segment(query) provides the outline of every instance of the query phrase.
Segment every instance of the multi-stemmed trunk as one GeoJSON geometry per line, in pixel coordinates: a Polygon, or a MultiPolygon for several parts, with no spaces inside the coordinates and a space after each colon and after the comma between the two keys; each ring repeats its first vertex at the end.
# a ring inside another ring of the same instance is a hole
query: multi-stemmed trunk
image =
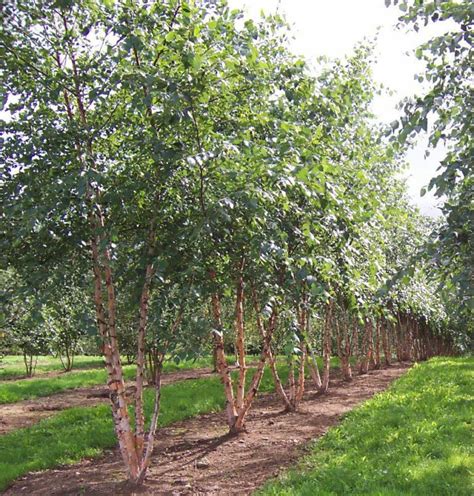
{"type": "Polygon", "coordinates": [[[25,366],[26,376],[31,378],[34,374],[36,367],[37,360],[37,356],[36,356],[31,353],[27,353],[25,350],[23,353],[23,358],[25,366]]]}
{"type": "MultiPolygon", "coordinates": [[[[300,304],[297,305],[296,312],[300,338],[299,353],[296,358],[292,355],[289,362],[289,391],[288,398],[289,404],[286,405],[286,410],[291,411],[296,411],[302,401],[305,389],[305,367],[308,357],[308,350],[307,339],[309,328],[309,320],[310,316],[308,306],[307,294],[303,293],[300,304]],[[297,377],[295,374],[295,368],[297,365],[297,377]]],[[[310,367],[313,380],[316,384],[321,383],[316,361],[310,367]]]]}
{"type": "Polygon", "coordinates": [[[286,410],[289,411],[297,411],[303,398],[305,387],[305,365],[307,354],[306,344],[303,341],[300,345],[300,352],[296,359],[292,356],[289,363],[289,390],[288,399],[291,406],[287,405],[286,410]],[[295,373],[295,368],[297,368],[297,376],[295,373]]]}
{"type": "MultiPolygon", "coordinates": [[[[245,426],[245,420],[259,389],[267,360],[270,361],[273,375],[283,390],[277,371],[275,358],[272,352],[271,344],[273,335],[277,324],[277,306],[274,302],[271,313],[264,326],[261,318],[258,298],[254,287],[252,287],[252,298],[256,316],[257,325],[261,338],[261,354],[255,371],[247,391],[245,393],[245,374],[241,373],[242,366],[245,366],[245,355],[243,317],[243,300],[244,298],[242,274],[240,273],[237,280],[236,291],[236,321],[237,339],[236,348],[238,355],[239,370],[238,385],[237,391],[242,390],[242,399],[237,398],[236,404],[237,416],[234,425],[230,428],[230,432],[235,433],[241,432],[245,426]]],[[[243,270],[243,263],[239,268],[243,270]]]]}
{"type": "MultiPolygon", "coordinates": [[[[214,348],[217,360],[217,370],[223,383],[226,400],[226,415],[230,434],[237,434],[245,429],[245,420],[260,386],[266,364],[268,359],[272,371],[279,380],[275,362],[271,347],[271,342],[277,321],[277,310],[275,305],[265,326],[261,319],[258,299],[254,288],[252,288],[252,299],[256,315],[257,325],[262,341],[262,349],[257,366],[249,386],[246,391],[246,356],[245,341],[244,308],[245,288],[243,276],[244,263],[242,258],[239,262],[236,279],[235,304],[235,314],[234,319],[236,340],[235,345],[239,369],[235,395],[234,393],[233,380],[224,354],[224,337],[222,331],[222,313],[219,295],[214,293],[211,299],[214,321],[214,348]]],[[[216,281],[216,272],[212,270],[210,274],[212,282],[216,281]]]]}
{"type": "MultiPolygon", "coordinates": [[[[148,302],[153,271],[154,226],[152,221],[149,231],[149,238],[147,244],[147,258],[139,307],[139,319],[137,355],[137,377],[135,401],[135,433],[128,410],[128,404],[117,333],[117,308],[115,284],[112,268],[112,256],[110,252],[108,240],[105,235],[105,219],[101,206],[101,190],[92,182],[87,184],[86,193],[90,234],[90,248],[94,285],[94,301],[97,325],[103,344],[103,350],[108,378],[108,385],[115,430],[120,450],[130,481],[134,483],[142,483],[151,457],[158,416],[161,392],[160,381],[161,367],[157,367],[155,381],[155,405],[148,435],[145,435],[144,422],[143,399],[144,346],[147,322],[148,302]]],[[[54,57],[60,70],[65,63],[70,64],[73,76],[73,89],[64,89],[63,94],[67,117],[71,125],[80,125],[84,131],[84,140],[76,138],[75,145],[78,162],[84,174],[91,168],[99,169],[96,162],[92,138],[88,136],[89,125],[87,115],[87,107],[83,100],[84,91],[81,86],[83,78],[79,71],[75,56],[73,43],[71,42],[66,56],[62,57],[57,51],[54,57]]],[[[65,32],[69,31],[68,22],[65,14],[61,12],[60,16],[65,32]]]]}

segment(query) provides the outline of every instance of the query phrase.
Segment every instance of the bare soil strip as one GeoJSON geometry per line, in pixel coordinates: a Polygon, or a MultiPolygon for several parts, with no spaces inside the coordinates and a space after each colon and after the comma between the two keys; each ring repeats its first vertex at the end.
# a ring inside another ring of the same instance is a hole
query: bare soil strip
{"type": "MultiPolygon", "coordinates": [[[[61,410],[74,407],[79,407],[92,406],[108,402],[108,392],[105,385],[99,385],[90,387],[71,389],[56,393],[49,396],[13,403],[0,405],[0,435],[16,429],[33,425],[42,419],[53,415],[61,410]]],[[[195,379],[213,375],[211,368],[199,368],[172,372],[162,375],[162,382],[163,385],[179,381],[195,379]]],[[[132,386],[133,382],[129,382],[128,386],[132,386]]]]}
{"type": "Polygon", "coordinates": [[[86,495],[98,496],[121,495],[199,495],[214,496],[250,494],[267,480],[292,464],[304,453],[305,445],[311,440],[319,437],[338,421],[343,414],[382,390],[407,370],[408,364],[397,364],[387,369],[372,371],[363,376],[356,376],[351,383],[345,383],[337,377],[331,381],[329,393],[324,396],[317,396],[310,388],[307,392],[301,410],[296,413],[283,413],[281,404],[275,394],[262,395],[256,402],[247,420],[248,432],[237,437],[227,437],[223,413],[203,415],[160,430],[154,458],[143,488],[137,490],[123,482],[124,476],[118,450],[112,450],[99,459],[87,460],[72,466],[30,474],[15,482],[4,494],[9,496],[22,494],[59,496],[86,495]]]}

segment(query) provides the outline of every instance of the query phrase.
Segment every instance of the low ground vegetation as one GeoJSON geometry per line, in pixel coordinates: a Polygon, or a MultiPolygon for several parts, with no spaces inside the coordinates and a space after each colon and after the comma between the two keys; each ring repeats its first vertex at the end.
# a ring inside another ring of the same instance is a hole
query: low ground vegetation
{"type": "MultiPolygon", "coordinates": [[[[0,382],[0,404],[11,403],[23,400],[49,396],[49,395],[70,389],[101,385],[106,383],[107,374],[104,368],[102,359],[86,357],[82,360],[78,357],[78,369],[84,368],[89,370],[77,370],[51,377],[36,377],[25,380],[11,380],[0,382]]],[[[182,370],[212,366],[212,358],[202,358],[193,360],[177,362],[167,360],[163,365],[163,373],[167,373],[182,370]]],[[[56,359],[47,358],[43,360],[45,372],[62,370],[56,359]]],[[[132,381],[136,374],[136,366],[128,365],[123,367],[125,380],[132,381]]],[[[11,368],[7,365],[6,370],[13,378],[16,370],[15,363],[21,359],[16,357],[6,362],[13,364],[11,368]]]]}
{"type": "Polygon", "coordinates": [[[472,385],[474,378],[474,358],[448,358],[440,357],[421,364],[417,364],[391,387],[348,414],[340,426],[332,429],[312,446],[310,452],[295,469],[290,471],[258,492],[259,496],[322,495],[381,495],[385,496],[430,494],[434,496],[458,495],[463,496],[471,495],[473,490],[474,459],[472,426],[474,401],[472,385]]]}
{"type": "MultiPolygon", "coordinates": [[[[17,355],[6,355],[1,358],[0,365],[0,381],[16,379],[21,379],[25,377],[24,357],[17,355]]],[[[36,376],[50,372],[63,372],[64,369],[59,358],[47,355],[36,356],[36,376]]],[[[90,356],[80,355],[75,357],[74,370],[80,369],[97,368],[103,367],[103,358],[100,356],[90,356]]]]}

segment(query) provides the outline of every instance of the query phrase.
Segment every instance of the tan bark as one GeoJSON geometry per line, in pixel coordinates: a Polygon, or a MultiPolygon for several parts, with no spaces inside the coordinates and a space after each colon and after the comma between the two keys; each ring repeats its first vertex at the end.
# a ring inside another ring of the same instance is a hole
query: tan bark
{"type": "MultiPolygon", "coordinates": [[[[235,404],[232,380],[225,356],[222,320],[222,313],[219,295],[215,293],[212,294],[211,301],[214,323],[213,339],[217,362],[217,369],[223,383],[226,400],[226,414],[228,426],[230,428],[234,425],[237,414],[235,404]]],[[[212,281],[216,281],[216,274],[214,270],[210,270],[210,277],[212,281]]]]}
{"type": "Polygon", "coordinates": [[[369,319],[365,318],[364,326],[363,330],[362,343],[360,351],[359,370],[359,374],[363,375],[367,373],[369,368],[369,344],[370,328],[369,319]]]}
{"type": "MultiPolygon", "coordinates": [[[[136,479],[139,469],[139,464],[128,413],[123,376],[116,334],[116,309],[114,285],[110,265],[110,253],[105,247],[100,255],[99,246],[102,240],[97,231],[104,228],[104,220],[99,206],[93,197],[98,198],[98,192],[93,190],[89,185],[87,190],[88,200],[90,205],[89,218],[92,234],[90,242],[94,277],[94,300],[99,331],[104,341],[104,353],[106,366],[108,374],[108,384],[115,428],[121,453],[130,479],[136,479]],[[105,311],[102,293],[104,280],[107,296],[107,315],[105,311]]],[[[69,56],[73,72],[75,91],[74,95],[78,110],[79,119],[85,130],[88,126],[85,108],[83,103],[79,76],[74,54],[71,49],[69,56]]],[[[87,139],[85,148],[76,140],[76,146],[80,161],[84,162],[84,154],[89,162],[94,164],[94,158],[91,141],[87,139]]],[[[65,100],[68,116],[73,121],[74,116],[71,104],[66,91],[65,100]]],[[[66,18],[62,17],[65,30],[68,30],[66,18]]]]}
{"type": "Polygon", "coordinates": [[[359,327],[358,322],[356,317],[352,317],[352,336],[353,350],[353,354],[357,361],[356,366],[356,370],[359,366],[360,359],[359,332],[359,327]]]}
{"type": "MultiPolygon", "coordinates": [[[[258,365],[247,393],[245,396],[242,408],[238,410],[238,416],[232,431],[235,432],[239,432],[244,428],[245,418],[258,391],[263,375],[266,362],[269,357],[271,357],[271,339],[276,326],[277,316],[276,307],[274,307],[271,315],[268,320],[267,328],[264,330],[259,314],[257,314],[257,323],[262,339],[262,351],[258,365]]],[[[258,308],[258,303],[255,307],[258,308]]]]}
{"type": "Polygon", "coordinates": [[[295,411],[299,405],[303,398],[305,386],[305,365],[307,353],[306,345],[303,343],[301,346],[301,352],[299,360],[298,379],[297,384],[294,401],[294,405],[295,411]]]}
{"type": "Polygon", "coordinates": [[[140,459],[143,457],[145,434],[145,425],[143,401],[144,372],[145,368],[145,343],[148,314],[148,307],[151,284],[154,272],[154,267],[152,261],[154,255],[155,239],[155,234],[154,221],[150,228],[148,241],[147,256],[148,261],[145,270],[145,275],[140,298],[139,309],[139,322],[137,336],[137,357],[135,407],[135,438],[137,453],[140,459]]]}
{"type": "Polygon", "coordinates": [[[372,317],[367,319],[368,331],[368,355],[367,353],[368,361],[368,366],[369,370],[373,370],[375,368],[374,347],[374,329],[372,317]]]}
{"type": "Polygon", "coordinates": [[[318,389],[322,386],[321,377],[319,372],[319,368],[313,351],[308,343],[306,346],[308,351],[307,356],[307,361],[311,377],[314,384],[317,389],[318,389]]]}
{"type": "Polygon", "coordinates": [[[296,380],[294,370],[294,359],[291,360],[290,377],[290,401],[292,405],[292,411],[297,410],[304,394],[305,384],[305,366],[307,359],[307,348],[305,340],[305,336],[307,335],[307,322],[308,324],[307,315],[308,315],[306,307],[307,302],[305,296],[302,297],[302,305],[296,309],[298,323],[300,330],[300,334],[302,338],[300,342],[300,354],[298,357],[298,376],[296,380]]]}
{"type": "Polygon", "coordinates": [[[161,401],[161,377],[163,362],[166,353],[162,353],[160,356],[156,365],[154,381],[155,391],[154,408],[147,439],[146,449],[143,453],[139,472],[137,478],[136,483],[140,485],[143,481],[150,463],[153,450],[157,425],[159,416],[161,401]]]}
{"type": "MultiPolygon", "coordinates": [[[[136,425],[135,429],[136,447],[138,454],[141,458],[144,444],[144,424],[143,395],[144,373],[145,345],[145,332],[147,317],[147,312],[149,292],[149,284],[145,284],[143,288],[140,300],[140,314],[137,345],[137,358],[135,406],[135,419],[136,425]]],[[[146,278],[150,278],[151,274],[148,273],[152,267],[148,266],[146,278]]]]}
{"type": "Polygon", "coordinates": [[[397,359],[399,362],[403,361],[404,356],[403,349],[402,332],[403,332],[402,328],[400,312],[398,312],[397,317],[398,321],[398,325],[395,326],[395,333],[396,351],[397,359]]]}
{"type": "Polygon", "coordinates": [[[382,344],[384,355],[384,361],[386,366],[391,366],[391,357],[390,334],[389,336],[390,328],[390,324],[385,318],[381,326],[382,344]]]}
{"type": "Polygon", "coordinates": [[[294,410],[295,406],[296,387],[295,374],[295,367],[294,358],[295,357],[291,356],[289,363],[288,388],[289,386],[289,400],[292,406],[292,410],[294,410]]]}
{"type": "Polygon", "coordinates": [[[280,397],[284,404],[286,410],[290,411],[294,410],[292,404],[283,386],[283,384],[279,376],[278,371],[276,365],[276,360],[273,352],[270,347],[268,352],[268,356],[269,364],[272,375],[274,381],[275,387],[277,393],[280,397]]]}
{"type": "Polygon", "coordinates": [[[376,323],[375,344],[375,353],[374,357],[375,367],[377,369],[379,369],[381,365],[381,320],[377,319],[376,323]]]}
{"type": "Polygon", "coordinates": [[[337,315],[334,318],[334,324],[336,332],[337,350],[340,361],[341,367],[341,371],[343,375],[344,380],[349,381],[352,379],[352,373],[350,363],[350,357],[351,349],[349,335],[348,337],[347,320],[342,314],[339,319],[337,315]]]}
{"type": "Polygon", "coordinates": [[[236,408],[239,413],[242,410],[244,405],[246,371],[245,331],[244,326],[244,284],[242,271],[244,266],[244,261],[243,257],[239,263],[236,285],[235,323],[236,340],[235,345],[239,368],[239,373],[236,396],[236,408]]]}
{"type": "Polygon", "coordinates": [[[325,313],[325,319],[323,331],[323,372],[321,388],[318,390],[322,393],[326,393],[329,387],[330,371],[331,348],[332,340],[332,312],[333,304],[332,300],[326,304],[325,313]]]}

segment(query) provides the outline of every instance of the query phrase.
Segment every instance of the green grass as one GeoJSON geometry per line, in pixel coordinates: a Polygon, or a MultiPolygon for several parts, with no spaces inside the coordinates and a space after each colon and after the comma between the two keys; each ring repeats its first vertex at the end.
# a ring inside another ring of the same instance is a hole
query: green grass
{"type": "MultiPolygon", "coordinates": [[[[73,371],[65,373],[59,358],[51,356],[39,356],[36,369],[35,377],[48,372],[61,372],[65,374],[71,374],[86,369],[103,369],[104,357],[79,355],[75,357],[73,371]]],[[[14,355],[8,355],[1,358],[0,363],[0,381],[25,378],[25,369],[22,356],[14,355]]],[[[165,363],[165,368],[167,372],[188,368],[210,366],[211,362],[211,357],[197,359],[196,362],[190,360],[177,363],[170,361],[165,363]],[[197,364],[192,367],[195,362],[197,364]]]]}
{"type": "MultiPolygon", "coordinates": [[[[16,478],[28,472],[42,470],[76,462],[86,457],[98,456],[104,449],[114,447],[116,444],[109,405],[101,405],[96,407],[74,408],[63,411],[52,417],[41,421],[34,426],[14,431],[0,437],[0,490],[4,489],[16,478]]],[[[184,381],[162,387],[162,404],[159,425],[165,426],[177,421],[203,413],[222,410],[225,403],[222,386],[218,377],[184,381]]],[[[273,383],[268,370],[266,369],[260,391],[273,391],[273,383]]],[[[152,409],[153,391],[145,391],[147,416],[152,409]]],[[[281,370],[283,380],[287,379],[287,369],[283,366],[281,370]]],[[[252,379],[250,373],[248,379],[252,379]]]]}
{"type": "MultiPolygon", "coordinates": [[[[47,396],[56,393],[70,389],[94,386],[102,384],[106,384],[107,376],[105,369],[102,368],[102,364],[99,360],[98,368],[83,370],[76,370],[53,377],[34,377],[30,379],[25,379],[0,381],[0,404],[13,403],[24,400],[47,396]]],[[[174,372],[180,370],[207,367],[211,366],[212,357],[205,357],[194,360],[180,361],[178,364],[173,361],[166,361],[164,364],[164,373],[174,372]]],[[[127,365],[123,367],[126,380],[132,380],[135,376],[135,365],[127,365]]],[[[334,357],[331,360],[331,367],[339,367],[339,359],[334,357]]],[[[42,357],[50,359],[50,366],[54,366],[53,357],[42,357]]],[[[230,364],[234,361],[233,356],[226,358],[230,364]]],[[[249,362],[256,360],[256,357],[249,357],[249,362]]],[[[13,363],[22,357],[13,357],[17,360],[9,360],[13,363]]],[[[322,360],[318,359],[321,368],[322,360]]],[[[43,365],[47,367],[47,359],[43,365]]],[[[79,357],[87,359],[91,357],[79,357]]],[[[280,356],[279,361],[284,360],[280,356]]]]}
{"type": "Polygon", "coordinates": [[[316,495],[321,496],[340,495],[389,496],[402,495],[461,496],[474,494],[472,475],[474,468],[472,425],[474,414],[473,406],[474,358],[437,358],[415,366],[388,390],[376,396],[348,414],[340,426],[332,429],[318,442],[311,447],[311,451],[296,468],[286,473],[278,480],[270,482],[259,492],[260,496],[316,495]]]}
{"type": "MultiPolygon", "coordinates": [[[[55,393],[69,389],[106,384],[107,375],[105,369],[101,368],[80,370],[62,374],[55,377],[37,377],[29,379],[15,380],[9,380],[0,382],[0,404],[12,403],[27,399],[48,396],[55,393]]],[[[173,372],[179,370],[189,369],[210,366],[211,362],[211,358],[203,358],[193,361],[182,361],[178,364],[171,361],[164,362],[164,373],[173,372]]],[[[133,379],[135,375],[135,365],[124,366],[124,373],[127,380],[133,379]]]]}
{"type": "MultiPolygon", "coordinates": [[[[0,380],[20,379],[25,377],[25,368],[23,360],[23,356],[13,355],[8,355],[0,358],[0,380]]],[[[63,369],[59,358],[51,356],[39,356],[38,359],[36,369],[36,375],[40,375],[44,373],[56,371],[61,372],[63,369]]],[[[103,366],[103,358],[98,356],[88,356],[80,355],[74,358],[74,367],[73,371],[77,369],[100,368],[103,366]]]]}

